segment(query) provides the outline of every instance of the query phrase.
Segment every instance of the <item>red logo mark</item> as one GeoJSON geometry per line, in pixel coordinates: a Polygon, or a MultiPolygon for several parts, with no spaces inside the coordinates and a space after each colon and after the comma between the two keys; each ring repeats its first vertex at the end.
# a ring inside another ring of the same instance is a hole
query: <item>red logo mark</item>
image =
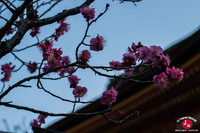
{"type": "Polygon", "coordinates": [[[183,128],[186,129],[190,129],[192,126],[192,121],[188,119],[185,119],[182,123],[183,128]]]}

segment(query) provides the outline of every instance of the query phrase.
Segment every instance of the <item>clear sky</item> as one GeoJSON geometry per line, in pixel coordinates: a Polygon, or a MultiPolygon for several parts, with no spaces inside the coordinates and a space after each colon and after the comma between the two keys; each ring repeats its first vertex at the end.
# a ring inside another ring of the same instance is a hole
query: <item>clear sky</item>
{"type": "MultiPolygon", "coordinates": [[[[91,52],[92,57],[89,63],[92,65],[109,65],[110,60],[117,60],[121,61],[122,55],[127,51],[127,47],[131,45],[134,42],[143,42],[141,43],[148,46],[153,45],[159,45],[164,49],[165,49],[188,36],[196,30],[200,28],[200,19],[199,15],[200,9],[200,0],[144,0],[138,3],[136,8],[132,2],[126,2],[120,5],[117,0],[113,2],[110,0],[97,0],[90,6],[95,8],[96,16],[105,9],[106,2],[110,4],[110,7],[107,13],[98,20],[90,29],[89,33],[93,38],[98,34],[102,36],[106,39],[106,44],[105,49],[101,52],[91,52]]],[[[71,111],[73,105],[65,103],[46,94],[41,90],[37,89],[36,85],[33,85],[37,82],[35,81],[29,83],[34,86],[31,88],[16,88],[3,99],[3,101],[13,101],[13,103],[51,112],[59,113],[71,111]]],[[[80,15],[71,16],[65,21],[70,24],[70,30],[64,36],[60,37],[58,42],[55,42],[54,46],[58,48],[62,46],[63,55],[68,55],[72,62],[75,61],[74,50],[82,38],[86,27],[86,23],[82,16],[80,15]]],[[[109,81],[108,78],[97,76],[92,72],[88,70],[80,70],[77,74],[81,79],[79,84],[88,88],[88,93],[83,99],[84,101],[99,98],[101,94],[105,89],[109,81]]],[[[39,115],[24,111],[18,110],[0,106],[0,130],[7,131],[2,119],[6,119],[12,132],[15,125],[22,125],[24,119],[27,127],[31,121],[39,115]]],[[[73,99],[72,90],[69,86],[69,83],[67,79],[63,79],[55,83],[53,82],[43,81],[46,88],[56,94],[69,99],[73,99]]],[[[41,61],[42,55],[37,48],[33,48],[16,54],[24,60],[28,62],[29,60],[34,61],[41,61]]],[[[55,14],[63,9],[68,9],[81,4],[84,0],[65,0],[58,5],[54,10],[46,16],[55,14]]],[[[7,85],[11,85],[23,78],[30,75],[25,67],[19,72],[13,74],[11,80],[7,85]]],[[[57,23],[41,28],[41,33],[38,37],[42,40],[45,36],[51,35],[58,26],[57,23]]],[[[35,43],[37,39],[29,37],[29,32],[25,37],[17,48],[24,48],[22,47],[35,43]]],[[[0,65],[11,61],[19,67],[20,63],[11,56],[13,55],[7,55],[0,60],[0,65]]],[[[62,117],[57,118],[53,117],[48,117],[46,127],[62,117]]],[[[81,47],[81,49],[89,49],[85,47],[81,47]]]]}

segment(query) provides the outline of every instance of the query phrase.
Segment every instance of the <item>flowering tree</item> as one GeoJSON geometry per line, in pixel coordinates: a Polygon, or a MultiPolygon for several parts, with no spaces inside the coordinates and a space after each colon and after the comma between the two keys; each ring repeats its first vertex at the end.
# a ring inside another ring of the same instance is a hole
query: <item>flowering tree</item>
{"type": "MultiPolygon", "coordinates": [[[[90,5],[94,0],[87,0],[81,5],[68,10],[64,10],[56,15],[45,18],[42,17],[49,12],[49,11],[62,0],[50,0],[46,1],[32,0],[26,0],[21,2],[19,6],[16,5],[17,1],[0,0],[1,3],[0,8],[0,14],[6,11],[12,14],[10,18],[6,18],[3,14],[0,18],[6,22],[0,29],[0,59],[8,54],[12,54],[21,64],[21,67],[11,63],[1,64],[1,82],[2,86],[0,94],[0,105],[13,108],[20,109],[40,114],[38,118],[34,120],[31,124],[32,127],[41,127],[41,125],[45,123],[45,118],[48,116],[77,116],[102,114],[106,119],[117,123],[122,122],[126,119],[132,116],[139,116],[138,111],[135,112],[126,116],[120,121],[109,120],[104,114],[111,111],[111,105],[116,101],[118,94],[117,87],[113,87],[103,93],[101,97],[101,103],[108,108],[101,111],[84,113],[76,113],[75,108],[77,103],[90,103],[93,101],[83,101],[82,98],[87,92],[89,88],[79,85],[79,81],[85,79],[80,79],[76,73],[78,70],[82,69],[86,71],[89,69],[93,71],[97,75],[111,78],[115,78],[123,80],[129,80],[133,82],[144,83],[154,83],[159,88],[164,88],[172,80],[182,81],[183,75],[183,71],[173,66],[170,68],[170,61],[168,56],[163,54],[163,49],[159,46],[143,46],[141,42],[137,44],[133,43],[128,48],[128,52],[123,54],[121,61],[110,61],[107,66],[94,66],[89,63],[91,56],[91,51],[98,52],[104,50],[105,40],[102,36],[97,33],[97,36],[93,37],[89,36],[88,32],[93,24],[101,18],[109,9],[109,4],[105,4],[105,10],[101,13],[95,16],[95,8],[91,8],[90,5]],[[20,105],[16,105],[9,101],[4,101],[3,98],[14,89],[18,87],[33,87],[27,83],[32,80],[36,80],[37,88],[41,89],[46,93],[54,97],[63,101],[69,102],[74,104],[71,113],[52,113],[47,110],[38,110],[33,108],[20,105]],[[86,28],[83,37],[77,46],[75,52],[75,58],[73,62],[71,61],[69,56],[63,55],[62,47],[58,49],[54,47],[54,42],[59,40],[60,36],[63,36],[69,29],[69,25],[66,21],[66,17],[78,14],[80,12],[85,19],[86,28]],[[74,101],[57,95],[47,90],[43,84],[44,80],[57,81],[64,78],[67,78],[70,84],[69,88],[73,88],[72,94],[74,97],[74,101]],[[25,61],[17,56],[16,53],[21,51],[28,50],[34,47],[40,50],[42,54],[41,60],[37,62],[33,61],[25,61]],[[5,84],[9,84],[10,78],[12,74],[16,74],[23,67],[27,67],[28,71],[35,75],[20,79],[13,84],[8,86],[5,84]],[[51,35],[41,40],[36,36],[41,33],[40,27],[51,24],[53,23],[58,23],[59,27],[52,31],[51,35]],[[15,49],[16,46],[21,44],[22,39],[29,30],[30,32],[30,36],[37,39],[37,43],[29,45],[20,49],[15,49]],[[150,81],[142,81],[134,78],[153,69],[157,71],[150,81]],[[136,75],[135,74],[135,68],[139,65],[145,65],[148,69],[136,75]],[[110,74],[110,71],[123,71],[123,75],[117,76],[114,74],[110,74]],[[45,12],[40,13],[39,10],[41,7],[49,5],[45,12]],[[80,50],[80,47],[84,47],[86,50],[80,50]],[[56,77],[51,75],[52,73],[56,74],[56,77]],[[86,38],[91,39],[88,43],[86,38]],[[8,39],[5,36],[10,35],[8,39]]],[[[135,3],[139,1],[131,1],[135,3]]]]}

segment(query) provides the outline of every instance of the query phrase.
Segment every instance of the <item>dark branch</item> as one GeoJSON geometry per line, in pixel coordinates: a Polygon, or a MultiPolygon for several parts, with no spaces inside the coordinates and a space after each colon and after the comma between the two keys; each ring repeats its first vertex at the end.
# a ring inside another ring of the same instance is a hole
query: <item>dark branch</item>
{"type": "MultiPolygon", "coordinates": [[[[0,42],[0,59],[7,54],[12,51],[14,47],[18,45],[21,41],[26,32],[30,29],[34,27],[39,27],[53,23],[59,20],[63,19],[68,16],[75,15],[79,13],[80,13],[80,8],[85,7],[83,6],[88,6],[95,0],[87,0],[87,1],[82,4],[83,5],[67,10],[62,11],[64,12],[59,13],[56,15],[48,18],[37,20],[30,20],[28,19],[24,20],[22,26],[20,26],[18,30],[14,36],[9,40],[5,42],[6,41],[0,42]]],[[[12,25],[18,17],[23,11],[31,2],[33,0],[26,0],[20,7],[15,10],[15,12],[7,24],[1,29],[0,30],[0,40],[3,38],[6,32],[12,25]]]]}
{"type": "Polygon", "coordinates": [[[6,31],[8,31],[14,23],[21,13],[23,13],[24,9],[31,3],[31,0],[25,0],[23,4],[14,11],[12,16],[10,20],[5,24],[5,26],[0,29],[0,34],[1,32],[0,37],[0,41],[5,35],[6,31]]]}
{"type": "Polygon", "coordinates": [[[111,110],[112,109],[108,108],[102,111],[93,112],[89,113],[61,113],[55,114],[57,113],[51,113],[44,111],[38,110],[36,109],[23,106],[16,105],[12,104],[9,103],[11,102],[0,102],[0,105],[3,105],[7,107],[10,107],[23,110],[30,111],[30,112],[37,113],[49,116],[86,116],[93,115],[102,114],[107,112],[111,112],[111,110]]]}
{"type": "Polygon", "coordinates": [[[35,27],[39,27],[49,24],[56,22],[65,18],[68,16],[75,15],[79,13],[80,13],[80,8],[85,7],[83,6],[88,6],[95,0],[87,0],[87,1],[82,4],[82,5],[68,10],[64,10],[60,13],[57,14],[57,15],[47,18],[33,21],[33,26],[35,27]]]}

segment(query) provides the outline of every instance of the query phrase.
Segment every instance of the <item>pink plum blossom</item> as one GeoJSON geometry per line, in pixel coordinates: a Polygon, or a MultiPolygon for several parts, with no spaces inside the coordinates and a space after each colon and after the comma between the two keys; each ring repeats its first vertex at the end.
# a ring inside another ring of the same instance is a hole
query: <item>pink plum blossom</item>
{"type": "Polygon", "coordinates": [[[38,116],[38,121],[41,125],[43,123],[44,125],[45,121],[45,118],[48,116],[41,114],[38,116]]]}
{"type": "Polygon", "coordinates": [[[0,80],[3,82],[9,81],[9,80],[11,76],[11,74],[13,70],[15,67],[15,65],[11,67],[11,65],[9,64],[5,64],[1,66],[2,74],[4,74],[4,77],[0,80]]]}
{"type": "Polygon", "coordinates": [[[56,30],[56,32],[57,33],[53,34],[54,40],[56,40],[57,41],[60,36],[65,34],[63,33],[66,32],[69,30],[69,24],[68,24],[64,22],[66,20],[64,19],[57,22],[61,24],[60,25],[56,30]]]}
{"type": "Polygon", "coordinates": [[[61,56],[63,52],[61,49],[62,48],[56,49],[54,47],[53,52],[56,60],[61,60],[63,58],[61,56]]]}
{"type": "Polygon", "coordinates": [[[99,36],[99,33],[96,38],[92,38],[90,41],[91,47],[90,45],[90,50],[96,51],[100,51],[103,50],[104,46],[103,41],[104,43],[104,40],[102,36],[99,36]]]}
{"type": "Polygon", "coordinates": [[[88,7],[84,7],[80,9],[80,11],[84,18],[86,18],[87,23],[88,21],[94,19],[95,14],[94,16],[95,13],[94,8],[91,8],[87,6],[88,7]]]}
{"type": "Polygon", "coordinates": [[[140,43],[139,41],[137,46],[136,44],[136,48],[144,47],[143,46],[141,42],[140,43]]]}
{"type": "Polygon", "coordinates": [[[91,57],[91,55],[89,51],[88,50],[84,50],[80,53],[82,54],[79,54],[79,58],[78,56],[79,61],[84,62],[88,62],[91,57]]]}
{"type": "Polygon", "coordinates": [[[33,130],[33,127],[37,127],[40,128],[41,126],[38,121],[39,120],[34,119],[30,124],[33,130]]]}
{"type": "Polygon", "coordinates": [[[158,56],[163,52],[162,48],[160,46],[156,46],[152,45],[154,46],[150,46],[150,52],[149,59],[153,61],[155,61],[157,57],[158,56]]]}
{"type": "Polygon", "coordinates": [[[39,31],[40,29],[40,27],[35,27],[31,29],[30,35],[33,37],[34,37],[41,32],[39,31]]]}
{"type": "Polygon", "coordinates": [[[113,86],[110,90],[106,91],[104,91],[102,96],[101,97],[101,103],[105,105],[110,105],[116,101],[116,97],[118,94],[116,90],[115,90],[113,86]]]}
{"type": "Polygon", "coordinates": [[[138,53],[138,59],[143,61],[144,63],[148,61],[149,56],[150,52],[150,49],[148,47],[144,46],[145,47],[141,47],[137,49],[138,53]]]}
{"type": "Polygon", "coordinates": [[[41,43],[37,45],[39,48],[43,53],[44,55],[45,51],[46,53],[48,49],[52,49],[53,45],[53,41],[46,40],[45,43],[41,43]]]}
{"type": "Polygon", "coordinates": [[[135,43],[132,43],[131,47],[132,48],[128,47],[128,51],[132,53],[135,53],[137,48],[136,47],[135,43]]]}
{"type": "Polygon", "coordinates": [[[69,65],[71,61],[70,62],[69,56],[63,56],[62,59],[63,64],[65,65],[69,65]]]}
{"type": "Polygon", "coordinates": [[[171,69],[167,67],[166,69],[166,73],[170,75],[172,79],[177,80],[180,82],[183,78],[183,75],[184,73],[182,69],[174,68],[176,67],[172,66],[172,69],[171,69]]]}
{"type": "Polygon", "coordinates": [[[161,66],[162,66],[166,67],[170,65],[170,61],[169,57],[164,55],[165,54],[161,54],[160,56],[160,60],[161,66]]]}
{"type": "Polygon", "coordinates": [[[34,62],[32,64],[30,60],[29,63],[27,67],[30,73],[34,73],[37,69],[37,64],[38,63],[34,62]]]}
{"type": "Polygon", "coordinates": [[[165,88],[163,87],[167,86],[169,80],[166,74],[164,73],[166,72],[163,72],[158,75],[156,75],[153,77],[154,83],[158,88],[165,88]]]}
{"type": "Polygon", "coordinates": [[[47,40],[45,43],[41,43],[37,45],[43,53],[43,60],[47,60],[48,64],[52,64],[51,65],[54,63],[57,63],[61,61],[62,60],[62,56],[61,56],[63,52],[61,49],[62,48],[56,49],[57,48],[52,48],[53,44],[53,41],[51,41],[51,42],[47,40]]]}
{"type": "Polygon", "coordinates": [[[126,53],[124,54],[123,55],[123,65],[128,67],[132,65],[136,65],[136,58],[134,54],[135,53],[126,53]]]}
{"type": "MultiPolygon", "coordinates": [[[[109,63],[110,67],[117,68],[121,67],[122,64],[118,61],[112,61],[109,63]]],[[[120,70],[122,69],[118,69],[116,70],[120,70]]]]}
{"type": "Polygon", "coordinates": [[[45,118],[48,116],[41,114],[38,116],[38,119],[34,119],[30,124],[33,130],[33,126],[34,127],[40,128],[42,124],[46,123],[45,122],[45,118]]]}
{"type": "Polygon", "coordinates": [[[68,79],[70,83],[70,88],[76,88],[78,83],[80,79],[75,75],[70,75],[68,78],[68,79]]]}
{"type": "Polygon", "coordinates": [[[87,88],[85,87],[78,86],[73,90],[73,94],[75,98],[79,98],[84,96],[87,92],[87,88]]]}
{"type": "Polygon", "coordinates": [[[170,60],[168,56],[165,56],[162,52],[162,54],[157,56],[157,60],[155,60],[152,64],[153,67],[158,67],[156,68],[162,69],[162,68],[166,69],[166,66],[167,68],[170,64],[170,60]]]}

